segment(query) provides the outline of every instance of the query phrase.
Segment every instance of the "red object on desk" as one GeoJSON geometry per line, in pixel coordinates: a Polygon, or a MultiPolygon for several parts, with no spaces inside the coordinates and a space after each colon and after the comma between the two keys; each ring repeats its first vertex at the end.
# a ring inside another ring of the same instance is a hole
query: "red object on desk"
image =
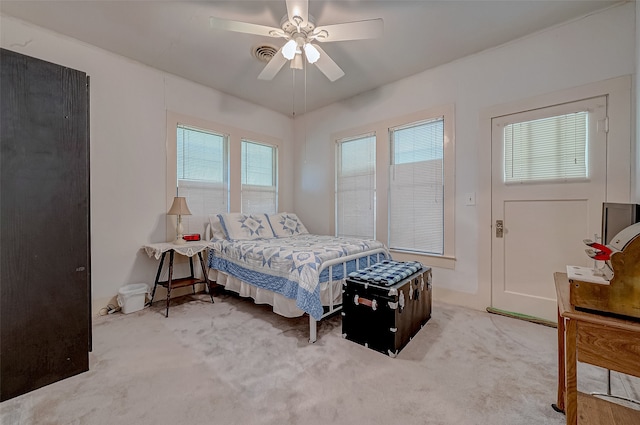
{"type": "Polygon", "coordinates": [[[200,238],[200,234],[190,234],[186,235],[183,235],[183,239],[186,241],[200,241],[201,237],[200,238]]]}

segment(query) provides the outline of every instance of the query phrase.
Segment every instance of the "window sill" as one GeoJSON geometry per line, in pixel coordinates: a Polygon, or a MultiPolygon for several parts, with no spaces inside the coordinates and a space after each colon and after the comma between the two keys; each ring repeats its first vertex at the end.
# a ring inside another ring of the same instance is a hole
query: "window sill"
{"type": "Polygon", "coordinates": [[[454,270],[456,261],[455,257],[433,255],[393,250],[390,250],[393,259],[397,261],[418,261],[427,266],[454,270]]]}

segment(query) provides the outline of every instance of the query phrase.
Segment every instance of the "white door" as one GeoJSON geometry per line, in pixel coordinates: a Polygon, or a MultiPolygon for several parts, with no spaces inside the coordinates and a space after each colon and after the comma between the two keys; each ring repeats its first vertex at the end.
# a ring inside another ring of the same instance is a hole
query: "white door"
{"type": "Polygon", "coordinates": [[[491,119],[492,121],[492,307],[507,311],[541,318],[555,322],[558,316],[553,272],[566,272],[566,265],[594,266],[594,262],[585,253],[584,239],[594,239],[600,234],[602,204],[606,198],[606,124],[607,98],[604,96],[491,119]]]}

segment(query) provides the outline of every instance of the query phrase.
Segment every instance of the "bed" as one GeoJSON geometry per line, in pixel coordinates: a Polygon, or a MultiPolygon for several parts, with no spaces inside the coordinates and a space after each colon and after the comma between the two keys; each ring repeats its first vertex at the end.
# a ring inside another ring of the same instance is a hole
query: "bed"
{"type": "Polygon", "coordinates": [[[295,214],[285,212],[271,215],[261,214],[227,213],[210,216],[206,237],[214,243],[208,255],[209,275],[210,279],[243,296],[253,298],[256,303],[271,305],[275,313],[288,317],[298,317],[306,313],[309,317],[309,340],[314,343],[317,338],[317,322],[341,309],[342,284],[348,273],[386,259],[390,258],[387,248],[380,241],[365,239],[336,237],[309,234],[305,227],[295,214]]]}

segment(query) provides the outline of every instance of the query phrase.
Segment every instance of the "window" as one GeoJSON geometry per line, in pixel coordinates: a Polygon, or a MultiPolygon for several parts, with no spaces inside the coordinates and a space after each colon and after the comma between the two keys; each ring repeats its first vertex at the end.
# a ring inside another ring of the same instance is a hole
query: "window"
{"type": "Polygon", "coordinates": [[[177,161],[177,195],[185,197],[192,216],[182,216],[184,233],[204,233],[203,223],[208,222],[208,215],[217,212],[223,212],[227,211],[229,195],[228,174],[228,144],[226,136],[178,124],[176,153],[177,161]]]}
{"type": "Polygon", "coordinates": [[[588,177],[587,158],[588,112],[582,111],[561,115],[509,124],[504,127],[504,182],[509,183],[520,183],[557,180],[584,180],[588,177]]]}
{"type": "Polygon", "coordinates": [[[354,236],[378,239],[386,244],[402,260],[428,261],[430,265],[453,269],[455,265],[455,191],[454,104],[439,106],[332,134],[331,139],[336,144],[333,201],[335,210],[332,222],[332,230],[338,236],[354,236]],[[388,140],[379,139],[381,134],[388,135],[388,140]],[[376,172],[384,167],[385,173],[376,172]],[[423,260],[418,256],[430,256],[423,260]]]}
{"type": "Polygon", "coordinates": [[[444,116],[392,128],[390,130],[391,161],[389,183],[389,247],[393,249],[439,255],[445,255],[445,196],[444,147],[445,135],[444,116]]]}
{"type": "Polygon", "coordinates": [[[277,213],[277,148],[269,145],[243,140],[241,150],[241,184],[242,212],[250,213],[257,212],[271,214],[277,213]]]}
{"type": "Polygon", "coordinates": [[[376,138],[374,134],[370,134],[349,139],[342,139],[337,143],[336,192],[336,236],[343,236],[369,238],[375,238],[375,226],[376,194],[375,180],[376,176],[376,138]]]}

